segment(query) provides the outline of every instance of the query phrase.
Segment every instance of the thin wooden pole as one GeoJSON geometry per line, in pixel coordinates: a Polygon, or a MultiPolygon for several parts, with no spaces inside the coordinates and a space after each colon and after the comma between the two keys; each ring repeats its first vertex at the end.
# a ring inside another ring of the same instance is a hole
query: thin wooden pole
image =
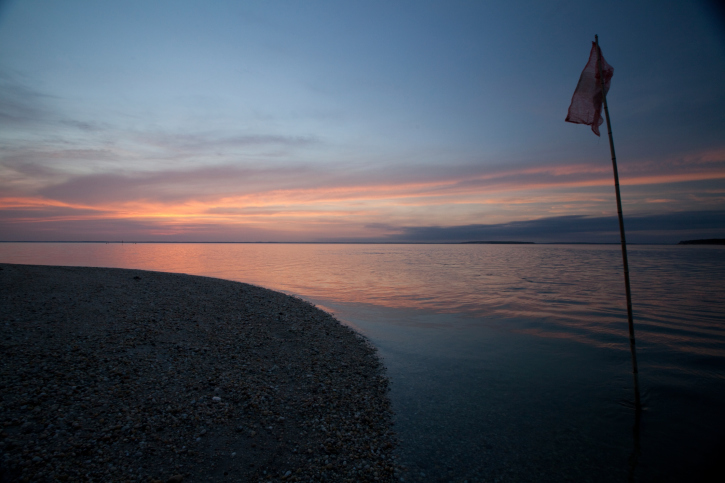
{"type": "Polygon", "coordinates": [[[638,377],[638,371],[635,342],[629,272],[625,233],[622,209],[617,166],[610,119],[604,84],[602,65],[602,56],[598,41],[598,35],[595,35],[595,39],[597,51],[600,83],[602,90],[604,110],[608,131],[611,156],[613,168],[615,189],[620,232],[625,284],[630,343],[635,395],[635,408],[638,412],[641,408],[641,404],[638,377]]]}

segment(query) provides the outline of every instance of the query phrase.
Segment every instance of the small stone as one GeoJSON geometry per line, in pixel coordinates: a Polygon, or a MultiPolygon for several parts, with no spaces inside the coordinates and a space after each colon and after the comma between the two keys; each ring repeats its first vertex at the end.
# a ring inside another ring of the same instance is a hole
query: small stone
{"type": "Polygon", "coordinates": [[[183,475],[179,474],[178,474],[171,476],[167,481],[167,483],[179,483],[183,481],[183,475]]]}

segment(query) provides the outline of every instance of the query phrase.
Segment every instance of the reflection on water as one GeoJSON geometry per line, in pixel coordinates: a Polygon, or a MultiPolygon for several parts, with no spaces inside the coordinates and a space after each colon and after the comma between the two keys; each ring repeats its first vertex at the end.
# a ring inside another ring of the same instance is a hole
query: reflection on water
{"type": "MultiPolygon", "coordinates": [[[[328,309],[365,334],[380,348],[393,381],[392,397],[398,413],[398,430],[403,440],[402,451],[411,469],[408,479],[434,480],[573,481],[623,481],[629,478],[634,448],[631,373],[619,246],[513,245],[320,245],[247,244],[0,244],[0,258],[3,262],[136,268],[211,276],[257,284],[300,296],[328,309]]],[[[719,408],[725,399],[725,292],[725,251],[720,247],[666,246],[633,246],[629,249],[643,405],[640,452],[632,474],[635,481],[662,481],[702,475],[721,451],[725,422],[719,408]]]]}
{"type": "MultiPolygon", "coordinates": [[[[360,305],[415,310],[439,314],[457,314],[477,319],[521,319],[527,322],[513,330],[538,336],[565,338],[597,346],[627,350],[627,340],[620,337],[626,313],[622,292],[621,254],[617,246],[415,245],[175,244],[0,244],[0,260],[33,263],[134,268],[205,275],[257,284],[331,304],[360,305]]],[[[631,247],[634,309],[638,335],[669,350],[722,357],[725,326],[712,321],[722,321],[725,305],[721,283],[725,278],[725,251],[719,247],[635,247],[631,247]]]]}

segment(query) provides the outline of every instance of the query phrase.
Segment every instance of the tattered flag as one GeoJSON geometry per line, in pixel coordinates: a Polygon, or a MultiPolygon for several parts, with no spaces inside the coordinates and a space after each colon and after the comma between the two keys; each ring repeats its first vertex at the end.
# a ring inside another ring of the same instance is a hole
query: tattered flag
{"type": "Polygon", "coordinates": [[[590,125],[593,132],[599,137],[599,127],[603,122],[601,111],[604,97],[608,91],[613,73],[613,69],[602,56],[601,65],[604,82],[604,93],[602,93],[602,86],[600,82],[597,49],[597,45],[593,42],[588,62],[582,72],[568,111],[566,122],[590,125]]]}

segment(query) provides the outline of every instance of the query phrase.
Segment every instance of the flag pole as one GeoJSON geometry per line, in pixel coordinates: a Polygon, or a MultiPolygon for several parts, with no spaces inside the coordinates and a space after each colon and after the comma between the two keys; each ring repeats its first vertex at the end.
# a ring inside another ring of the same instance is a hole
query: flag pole
{"type": "Polygon", "coordinates": [[[628,320],[630,348],[631,353],[633,374],[635,395],[635,409],[640,412],[641,408],[640,393],[638,378],[638,370],[636,354],[632,307],[628,260],[627,254],[625,232],[624,226],[616,158],[606,94],[602,69],[602,57],[597,35],[595,35],[595,40],[597,51],[599,79],[603,97],[603,103],[608,131],[610,149],[613,168],[615,190],[619,223],[624,273],[628,320]]]}

